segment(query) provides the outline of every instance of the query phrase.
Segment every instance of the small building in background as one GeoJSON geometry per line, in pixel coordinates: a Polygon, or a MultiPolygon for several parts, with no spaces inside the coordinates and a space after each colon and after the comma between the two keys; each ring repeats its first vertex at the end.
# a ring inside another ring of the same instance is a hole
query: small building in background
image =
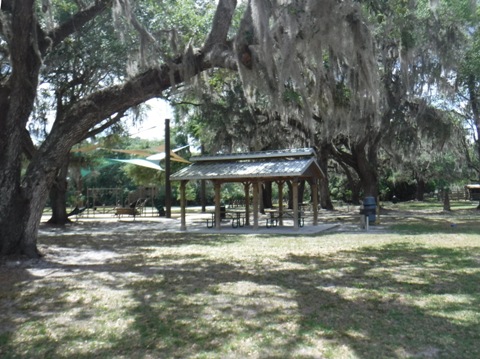
{"type": "Polygon", "coordinates": [[[480,184],[469,184],[465,186],[465,188],[466,198],[472,201],[480,201],[480,184]]]}

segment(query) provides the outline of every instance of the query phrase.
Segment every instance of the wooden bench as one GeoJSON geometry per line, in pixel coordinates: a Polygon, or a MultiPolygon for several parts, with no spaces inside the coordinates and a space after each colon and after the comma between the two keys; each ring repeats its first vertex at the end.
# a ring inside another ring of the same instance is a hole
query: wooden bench
{"type": "Polygon", "coordinates": [[[129,215],[134,217],[135,220],[136,215],[140,214],[140,213],[137,208],[123,207],[116,207],[115,209],[115,213],[114,215],[119,217],[119,218],[123,215],[129,215]]]}
{"type": "Polygon", "coordinates": [[[144,199],[140,198],[134,202],[129,205],[129,207],[115,207],[115,211],[114,215],[119,217],[119,218],[123,215],[129,215],[134,217],[134,221],[136,216],[142,214],[143,210],[144,207],[148,199],[144,199]]]}

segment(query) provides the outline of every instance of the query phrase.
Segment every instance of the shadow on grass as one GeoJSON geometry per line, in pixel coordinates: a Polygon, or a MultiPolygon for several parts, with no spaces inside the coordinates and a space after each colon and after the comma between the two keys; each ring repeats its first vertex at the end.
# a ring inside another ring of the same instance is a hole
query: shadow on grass
{"type": "Polygon", "coordinates": [[[135,332],[143,333],[139,336],[138,349],[143,348],[149,343],[156,343],[160,353],[169,357],[188,357],[197,352],[220,357],[230,350],[247,356],[248,350],[242,351],[240,338],[249,338],[256,343],[251,349],[259,357],[298,357],[303,352],[312,353],[303,357],[317,357],[324,354],[325,346],[332,348],[333,357],[338,357],[338,348],[347,346],[355,357],[364,358],[421,357],[468,358],[480,356],[480,349],[476,344],[480,336],[480,325],[478,321],[479,295],[476,283],[480,281],[478,258],[468,251],[445,249],[428,249],[402,244],[384,247],[343,252],[324,258],[293,255],[287,259],[288,265],[298,264],[307,268],[298,270],[265,267],[249,270],[240,263],[220,263],[205,261],[195,265],[184,265],[157,272],[163,276],[162,286],[153,287],[149,279],[134,288],[139,304],[133,311],[135,332]],[[471,312],[474,318],[452,320],[449,315],[458,312],[471,312]],[[237,288],[233,299],[222,291],[225,286],[237,288]],[[444,296],[467,297],[467,302],[447,299],[443,301],[444,296]],[[167,300],[158,306],[159,300],[165,296],[165,289],[168,293],[167,300]],[[292,321],[295,325],[284,327],[283,320],[292,321]]]}
{"type": "MultiPolygon", "coordinates": [[[[224,256],[211,257],[193,245],[205,240],[202,236],[189,235],[173,246],[170,242],[138,241],[136,249],[130,242],[118,244],[109,250],[121,256],[96,264],[65,265],[47,262],[44,268],[51,271],[60,270],[72,277],[68,284],[62,284],[57,277],[45,277],[40,286],[34,286],[35,278],[20,278],[9,287],[14,309],[28,320],[10,321],[10,329],[3,330],[0,353],[5,357],[73,357],[78,358],[107,357],[155,357],[176,358],[199,357],[217,358],[232,357],[286,358],[290,357],[309,358],[399,358],[403,357],[446,358],[480,358],[480,331],[479,312],[480,252],[479,248],[457,249],[439,247],[429,248],[403,243],[323,254],[310,255],[302,251],[290,251],[282,257],[254,258],[250,255],[230,257],[226,248],[224,256]],[[56,323],[58,328],[49,327],[46,320],[60,316],[74,310],[74,323],[56,323]],[[103,294],[88,293],[89,283],[121,297],[107,298],[106,304],[98,305],[93,301],[105,301],[103,294]],[[21,347],[11,342],[12,330],[20,329],[30,334],[21,347]],[[126,323],[117,330],[108,330],[122,320],[126,323]],[[97,329],[95,324],[103,315],[105,323],[97,329]],[[31,321],[34,331],[25,329],[31,321]],[[87,325],[91,330],[75,330],[87,325]],[[116,309],[112,303],[117,300],[121,301],[116,309]]],[[[221,241],[214,246],[224,246],[233,251],[231,244],[242,239],[221,241]]]]}
{"type": "MultiPolygon", "coordinates": [[[[16,330],[18,322],[14,317],[9,315],[10,310],[12,303],[14,303],[19,294],[18,286],[23,283],[27,283],[32,281],[36,278],[23,268],[15,268],[15,266],[10,265],[2,259],[0,262],[0,339],[0,357],[4,358],[9,356],[5,354],[10,351],[9,349],[11,340],[16,330]]],[[[15,353],[16,350],[12,352],[15,353]]]]}
{"type": "Polygon", "coordinates": [[[59,235],[43,235],[39,243],[46,246],[59,245],[63,247],[76,249],[83,247],[87,249],[110,249],[115,248],[119,249],[142,246],[145,247],[153,247],[157,246],[164,247],[176,247],[188,245],[213,246],[220,246],[229,243],[234,243],[240,239],[239,235],[217,234],[199,234],[167,232],[169,233],[156,232],[153,230],[133,231],[132,232],[109,234],[100,234],[90,233],[74,234],[69,236],[59,235]]]}
{"type": "Polygon", "coordinates": [[[315,286],[307,296],[302,295],[297,298],[304,313],[303,332],[326,332],[339,345],[346,345],[354,350],[357,356],[363,358],[381,357],[386,358],[400,357],[471,358],[480,356],[480,348],[474,343],[480,339],[480,323],[479,318],[480,294],[477,284],[480,280],[480,250],[460,250],[441,248],[428,249],[404,243],[375,248],[367,248],[357,251],[340,252],[325,258],[302,256],[292,256],[291,260],[308,266],[310,270],[319,272],[315,280],[297,281],[293,286],[298,293],[310,286],[315,286]],[[318,298],[319,305],[312,308],[312,298],[318,298]]]}

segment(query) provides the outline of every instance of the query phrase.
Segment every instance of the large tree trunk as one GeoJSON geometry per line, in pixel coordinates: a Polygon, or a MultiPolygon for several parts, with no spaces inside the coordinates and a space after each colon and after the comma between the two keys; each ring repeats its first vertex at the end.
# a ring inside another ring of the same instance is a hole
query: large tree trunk
{"type": "MultiPolygon", "coordinates": [[[[62,135],[53,136],[43,144],[33,157],[28,167],[19,187],[10,191],[14,194],[11,201],[8,205],[10,210],[0,214],[1,252],[2,255],[24,255],[31,258],[37,258],[40,254],[37,249],[37,241],[38,231],[44,207],[51,187],[61,164],[64,163],[68,155],[68,151],[63,148],[59,145],[62,135]],[[50,144],[55,144],[58,151],[49,151],[50,144]]],[[[68,140],[65,146],[69,146],[68,140]]]]}
{"type": "Polygon", "coordinates": [[[353,146],[352,154],[355,160],[357,172],[359,176],[361,185],[363,189],[364,193],[364,197],[372,197],[377,198],[378,194],[378,188],[379,184],[378,180],[377,163],[377,151],[371,148],[367,151],[367,141],[363,141],[353,146]]]}
{"type": "Polygon", "coordinates": [[[350,141],[346,141],[340,142],[341,149],[333,148],[333,154],[338,163],[344,168],[347,177],[352,184],[352,192],[355,187],[353,182],[353,177],[349,175],[349,168],[353,169],[357,173],[363,193],[364,197],[372,197],[377,198],[379,182],[378,181],[378,147],[381,137],[380,132],[367,134],[365,138],[356,142],[350,141]]]}
{"type": "Polygon", "coordinates": [[[21,183],[21,168],[25,127],[32,111],[38,83],[38,78],[41,61],[37,48],[38,40],[34,31],[36,22],[34,12],[34,0],[8,2],[1,8],[9,7],[11,14],[11,30],[16,39],[9,44],[11,64],[11,74],[6,82],[0,83],[0,215],[0,255],[23,254],[35,258],[38,254],[36,248],[36,234],[33,241],[28,235],[31,230],[35,231],[39,224],[35,225],[28,220],[35,209],[36,203],[32,203],[32,195],[40,186],[41,178],[30,188],[21,183]]]}
{"type": "Polygon", "coordinates": [[[38,230],[45,203],[48,196],[48,190],[53,180],[54,175],[44,173],[44,171],[33,170],[23,184],[20,191],[14,191],[14,196],[9,204],[9,211],[4,215],[0,216],[1,246],[1,255],[24,255],[31,258],[35,258],[40,255],[37,249],[37,240],[38,230]]]}
{"type": "Polygon", "coordinates": [[[303,202],[305,187],[306,182],[305,180],[301,180],[300,182],[299,180],[298,193],[298,205],[302,204],[303,202]]]}
{"type": "Polygon", "coordinates": [[[324,175],[319,179],[319,183],[320,201],[319,201],[321,209],[334,210],[333,204],[331,200],[329,188],[328,165],[330,154],[330,150],[331,144],[326,144],[321,146],[320,152],[318,158],[318,162],[321,169],[324,175]]]}
{"type": "Polygon", "coordinates": [[[359,163],[360,167],[360,171],[359,173],[362,187],[364,191],[364,197],[372,197],[377,198],[378,192],[378,177],[376,172],[373,167],[372,167],[361,159],[359,163]]]}
{"type": "MultiPolygon", "coordinates": [[[[474,126],[476,134],[475,139],[475,146],[477,153],[477,160],[480,160],[480,109],[479,98],[476,85],[477,81],[476,76],[472,74],[468,77],[468,81],[467,86],[468,84],[469,101],[472,112],[474,122],[474,126]]],[[[473,167],[477,172],[477,176],[480,181],[480,172],[479,167],[475,166],[473,167]]]]}
{"type": "Polygon", "coordinates": [[[378,177],[376,171],[376,169],[371,166],[368,162],[363,162],[366,160],[363,158],[359,158],[359,174],[361,183],[361,187],[363,188],[364,193],[364,197],[372,197],[377,198],[378,192],[378,177]]]}
{"type": "Polygon", "coordinates": [[[342,168],[347,178],[348,186],[348,190],[349,188],[351,192],[351,196],[344,195],[344,200],[348,203],[356,204],[356,205],[360,204],[360,193],[361,189],[359,181],[355,178],[354,177],[350,168],[348,165],[342,162],[338,162],[342,168]]]}
{"type": "Polygon", "coordinates": [[[49,224],[64,225],[71,222],[68,217],[66,208],[67,194],[68,183],[66,178],[68,173],[69,162],[65,161],[62,165],[50,190],[50,198],[52,213],[52,217],[48,221],[49,224]]]}
{"type": "Polygon", "coordinates": [[[272,197],[272,182],[270,181],[263,183],[263,189],[262,194],[263,198],[263,208],[272,208],[273,204],[272,197]]]}
{"type": "Polygon", "coordinates": [[[444,188],[443,193],[443,210],[446,211],[451,211],[450,200],[450,189],[448,188],[444,188]]]}
{"type": "MultiPolygon", "coordinates": [[[[474,136],[475,140],[475,145],[477,158],[477,162],[480,161],[480,111],[479,96],[477,86],[477,79],[475,75],[471,74],[468,78],[468,84],[467,82],[468,89],[470,106],[472,111],[476,136],[474,136]]],[[[470,163],[471,168],[473,168],[477,173],[477,177],[480,182],[480,170],[478,166],[470,163]]],[[[476,209],[480,210],[480,201],[476,209]]]]}
{"type": "Polygon", "coordinates": [[[424,201],[424,196],[426,187],[425,180],[424,180],[421,178],[417,178],[416,195],[416,200],[419,201],[424,201]]]}

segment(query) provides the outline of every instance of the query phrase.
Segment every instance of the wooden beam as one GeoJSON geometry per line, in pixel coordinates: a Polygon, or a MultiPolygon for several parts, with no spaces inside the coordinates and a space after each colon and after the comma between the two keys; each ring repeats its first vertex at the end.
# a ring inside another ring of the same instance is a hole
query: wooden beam
{"type": "Polygon", "coordinates": [[[165,151],[166,155],[165,160],[165,204],[166,218],[171,218],[171,187],[170,176],[171,172],[170,161],[170,156],[168,155],[170,152],[170,119],[165,119],[165,151]]]}
{"type": "Polygon", "coordinates": [[[282,180],[277,182],[278,189],[279,203],[279,225],[282,226],[283,226],[283,193],[284,185],[285,181],[282,180]]]}
{"type": "Polygon", "coordinates": [[[221,182],[217,181],[214,181],[215,201],[215,228],[220,231],[221,219],[221,212],[220,208],[221,204],[221,182]]]}
{"type": "Polygon", "coordinates": [[[250,225],[250,220],[249,222],[250,214],[250,199],[249,195],[250,189],[250,182],[244,182],[243,185],[244,185],[245,205],[246,214],[245,217],[245,225],[248,226],[250,225]]]}
{"type": "Polygon", "coordinates": [[[293,200],[293,209],[294,225],[294,229],[298,230],[299,229],[299,225],[298,218],[299,220],[298,205],[298,190],[299,186],[298,179],[294,179],[292,182],[292,188],[293,194],[292,192],[293,200]]]}
{"type": "Polygon", "coordinates": [[[316,178],[312,178],[311,183],[310,181],[311,187],[312,196],[313,216],[313,225],[318,225],[318,182],[316,178]]]}
{"type": "Polygon", "coordinates": [[[256,231],[258,229],[259,211],[259,182],[254,180],[253,185],[253,218],[254,222],[253,227],[256,231]]]}

